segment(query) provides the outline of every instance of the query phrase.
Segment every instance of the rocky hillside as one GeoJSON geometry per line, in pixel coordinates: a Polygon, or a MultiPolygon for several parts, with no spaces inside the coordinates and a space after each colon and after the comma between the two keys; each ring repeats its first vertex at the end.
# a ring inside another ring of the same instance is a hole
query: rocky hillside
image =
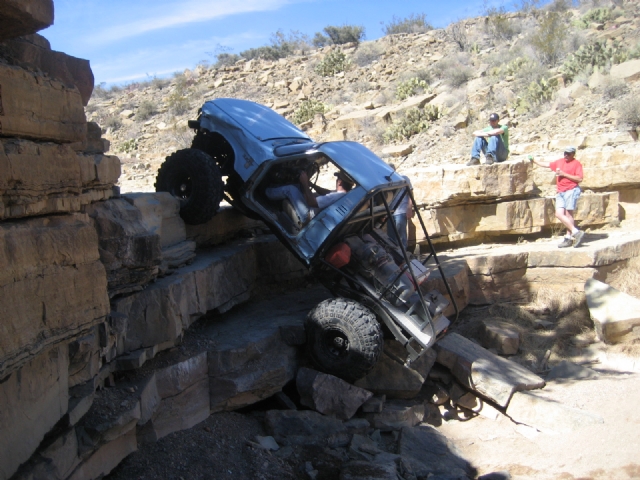
{"type": "Polygon", "coordinates": [[[583,2],[579,9],[565,10],[563,2],[554,2],[544,10],[493,15],[460,21],[445,28],[418,34],[395,34],[359,44],[336,45],[304,51],[277,61],[243,59],[230,66],[208,67],[201,65],[166,80],[159,79],[107,90],[97,87],[87,108],[87,118],[100,124],[113,152],[123,160],[122,191],[152,191],[156,171],[165,156],[177,149],[188,147],[192,136],[186,121],[196,117],[200,104],[215,97],[238,97],[266,104],[304,128],[316,141],[343,139],[360,141],[383,157],[394,156],[403,172],[427,165],[467,162],[473,131],[483,126],[489,113],[496,110],[511,127],[511,159],[525,153],[556,154],[554,140],[606,134],[635,141],[640,120],[639,85],[628,81],[640,72],[639,48],[640,6],[635,0],[607,4],[583,2]]]}

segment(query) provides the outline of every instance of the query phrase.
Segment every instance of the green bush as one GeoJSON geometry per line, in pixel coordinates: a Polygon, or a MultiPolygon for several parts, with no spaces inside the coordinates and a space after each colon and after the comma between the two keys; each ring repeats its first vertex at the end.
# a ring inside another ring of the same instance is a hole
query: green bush
{"type": "Polygon", "coordinates": [[[325,104],[317,100],[310,99],[303,102],[300,106],[294,113],[292,117],[292,122],[298,125],[313,119],[317,113],[323,114],[327,111],[325,104]]]}
{"type": "Polygon", "coordinates": [[[404,140],[409,138],[416,134],[425,131],[429,128],[430,123],[442,117],[442,111],[436,106],[429,104],[423,109],[413,108],[408,110],[403,118],[388,128],[383,135],[383,142],[388,143],[394,140],[404,140]]]}
{"type": "Polygon", "coordinates": [[[596,41],[582,46],[574,53],[570,55],[560,69],[567,80],[572,80],[581,72],[589,68],[592,70],[598,68],[603,68],[626,61],[629,57],[629,52],[617,42],[613,42],[609,44],[605,42],[596,41]]]}
{"type": "Polygon", "coordinates": [[[158,112],[155,103],[149,100],[143,100],[138,107],[135,117],[137,121],[145,121],[158,112]]]}
{"type": "Polygon", "coordinates": [[[591,9],[576,22],[576,26],[584,29],[589,28],[591,23],[604,23],[612,19],[613,15],[611,9],[605,7],[599,8],[591,9]]]}
{"type": "Polygon", "coordinates": [[[413,77],[399,84],[396,89],[396,97],[400,100],[404,100],[428,89],[428,83],[424,80],[422,80],[417,77],[413,77]]]}
{"type": "Polygon", "coordinates": [[[138,149],[138,141],[136,138],[132,138],[122,143],[118,149],[119,152],[129,154],[138,149]]]}
{"type": "Polygon", "coordinates": [[[239,54],[225,53],[221,53],[216,56],[216,61],[213,65],[213,68],[217,69],[233,65],[242,58],[239,54]]]}
{"type": "Polygon", "coordinates": [[[333,45],[340,45],[348,43],[354,43],[359,44],[365,37],[365,29],[363,26],[347,25],[341,26],[328,26],[323,29],[333,45]]]}
{"type": "Polygon", "coordinates": [[[383,32],[387,35],[406,33],[423,33],[434,28],[433,26],[426,21],[426,14],[422,13],[423,14],[412,14],[408,17],[400,19],[393,16],[391,21],[383,27],[383,32]]]}
{"type": "Polygon", "coordinates": [[[240,52],[240,56],[248,60],[259,58],[267,60],[277,60],[281,58],[285,58],[294,54],[296,50],[305,50],[309,48],[309,42],[307,36],[297,31],[293,31],[287,35],[279,29],[276,33],[272,34],[271,40],[271,44],[257,48],[253,48],[240,52]]]}
{"type": "Polygon", "coordinates": [[[315,70],[318,74],[325,77],[327,76],[331,76],[349,69],[350,62],[346,55],[341,51],[337,50],[329,53],[325,56],[323,60],[316,65],[315,70]]]}
{"type": "Polygon", "coordinates": [[[538,26],[530,38],[530,43],[539,60],[543,63],[549,65],[555,65],[564,54],[564,46],[567,35],[566,20],[563,14],[553,11],[543,14],[538,20],[538,26]]]}

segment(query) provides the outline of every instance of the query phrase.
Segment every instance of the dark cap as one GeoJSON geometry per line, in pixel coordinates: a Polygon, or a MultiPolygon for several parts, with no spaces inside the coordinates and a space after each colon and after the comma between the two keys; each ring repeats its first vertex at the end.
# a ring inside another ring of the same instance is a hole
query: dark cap
{"type": "Polygon", "coordinates": [[[336,172],[335,171],[334,176],[335,176],[344,182],[346,182],[352,184],[354,183],[344,172],[340,171],[336,172]]]}
{"type": "Polygon", "coordinates": [[[499,115],[496,113],[491,113],[489,117],[489,121],[498,121],[499,119],[499,115]]]}
{"type": "Polygon", "coordinates": [[[576,153],[576,148],[574,147],[567,147],[566,149],[565,147],[564,153],[576,153]]]}

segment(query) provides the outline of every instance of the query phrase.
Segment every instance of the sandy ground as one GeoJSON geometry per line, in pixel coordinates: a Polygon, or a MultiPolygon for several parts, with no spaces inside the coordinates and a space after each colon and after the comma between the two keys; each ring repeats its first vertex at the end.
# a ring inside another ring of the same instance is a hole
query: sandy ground
{"type": "Polygon", "coordinates": [[[592,367],[598,374],[598,378],[583,380],[550,381],[539,393],[566,406],[603,417],[604,423],[580,427],[570,433],[554,435],[536,432],[529,428],[519,426],[504,417],[496,421],[478,417],[466,422],[454,421],[444,422],[438,429],[456,445],[463,457],[472,463],[478,470],[480,475],[503,471],[509,472],[513,480],[580,479],[625,479],[640,478],[640,420],[637,403],[640,399],[640,374],[628,371],[619,361],[608,364],[599,364],[592,367]]]}

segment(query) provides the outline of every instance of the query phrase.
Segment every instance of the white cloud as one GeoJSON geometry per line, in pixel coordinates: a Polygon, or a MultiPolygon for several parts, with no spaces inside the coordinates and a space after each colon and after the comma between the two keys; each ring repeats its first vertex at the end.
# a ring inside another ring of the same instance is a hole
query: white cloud
{"type": "Polygon", "coordinates": [[[128,82],[148,79],[155,76],[162,77],[188,68],[192,68],[201,60],[213,61],[213,58],[205,58],[204,52],[211,50],[211,46],[219,44],[232,47],[256,38],[251,32],[247,32],[225,37],[211,37],[206,39],[192,40],[178,44],[167,44],[154,48],[148,48],[125,52],[117,55],[113,55],[96,62],[90,62],[97,83],[105,82],[109,84],[128,82]]]}
{"type": "Polygon", "coordinates": [[[240,1],[234,0],[189,0],[182,2],[173,2],[161,8],[161,14],[151,14],[135,21],[106,28],[91,35],[90,42],[96,44],[103,44],[146,33],[196,22],[202,22],[231,15],[279,9],[285,5],[305,0],[244,0],[240,1]]]}

